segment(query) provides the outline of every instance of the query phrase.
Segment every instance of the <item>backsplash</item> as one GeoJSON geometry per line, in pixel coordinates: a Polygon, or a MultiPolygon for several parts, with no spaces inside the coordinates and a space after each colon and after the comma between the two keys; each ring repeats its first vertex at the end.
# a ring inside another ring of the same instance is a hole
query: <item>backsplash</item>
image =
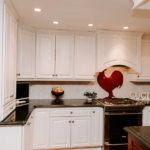
{"type": "MultiPolygon", "coordinates": [[[[53,99],[56,97],[51,94],[52,87],[56,87],[60,86],[65,92],[63,96],[60,98],[65,99],[86,99],[86,97],[82,95],[87,91],[93,92],[94,91],[96,92],[98,96],[96,97],[100,98],[104,98],[108,96],[108,93],[101,88],[97,82],[97,80],[94,82],[79,82],[71,81],[73,82],[67,81],[63,81],[59,82],[55,81],[48,81],[34,82],[30,82],[30,99],[53,99]]],[[[128,97],[129,97],[131,92],[150,92],[150,83],[133,83],[129,81],[129,78],[130,74],[128,74],[128,68],[126,67],[109,67],[105,73],[106,76],[108,77],[112,74],[114,70],[118,70],[122,72],[123,73],[124,81],[122,86],[119,90],[119,88],[114,89],[113,93],[115,97],[123,98],[128,97]]],[[[96,77],[98,74],[97,72],[96,77]]]]}

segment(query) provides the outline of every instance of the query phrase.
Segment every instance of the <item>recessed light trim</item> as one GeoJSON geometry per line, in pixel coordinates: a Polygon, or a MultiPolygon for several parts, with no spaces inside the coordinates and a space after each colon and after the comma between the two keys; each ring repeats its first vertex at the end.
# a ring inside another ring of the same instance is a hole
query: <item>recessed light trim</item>
{"type": "Polygon", "coordinates": [[[88,26],[92,27],[94,25],[92,24],[88,24],[88,26]]]}
{"type": "Polygon", "coordinates": [[[59,24],[59,22],[58,21],[54,21],[53,24],[59,24]]]}
{"type": "Polygon", "coordinates": [[[39,8],[35,8],[34,11],[39,12],[42,10],[39,8]]]}
{"type": "Polygon", "coordinates": [[[123,29],[130,29],[128,28],[130,27],[127,26],[123,27],[123,29]]]}

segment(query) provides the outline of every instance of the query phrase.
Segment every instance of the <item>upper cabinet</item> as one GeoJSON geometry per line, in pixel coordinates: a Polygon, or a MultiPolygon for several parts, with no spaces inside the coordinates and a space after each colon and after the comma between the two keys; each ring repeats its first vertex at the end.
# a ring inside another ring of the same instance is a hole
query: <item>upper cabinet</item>
{"type": "Polygon", "coordinates": [[[55,57],[55,35],[38,34],[37,33],[36,46],[36,78],[53,78],[54,76],[55,57]]]}
{"type": "Polygon", "coordinates": [[[1,68],[0,66],[1,72],[1,84],[0,88],[1,92],[0,113],[0,121],[9,115],[15,108],[16,89],[16,58],[17,40],[17,23],[15,19],[10,11],[7,6],[0,3],[0,7],[2,5],[0,12],[0,14],[2,9],[3,13],[3,21],[2,19],[3,26],[2,44],[3,46],[1,50],[0,55],[2,57],[1,62],[1,68]]]}
{"type": "Polygon", "coordinates": [[[58,78],[62,78],[73,79],[73,70],[74,66],[73,68],[74,56],[74,37],[72,36],[56,36],[56,69],[55,76],[58,78]]]}
{"type": "Polygon", "coordinates": [[[29,32],[24,30],[18,29],[18,52],[17,69],[17,78],[20,79],[34,78],[35,76],[35,33],[29,32]]]}
{"type": "Polygon", "coordinates": [[[34,33],[26,32],[19,28],[18,53],[18,68],[17,75],[18,81],[75,81],[94,81],[95,79],[95,35],[91,34],[79,36],[79,35],[69,33],[69,34],[64,33],[59,34],[54,32],[51,33],[39,32],[36,33],[36,44],[34,41],[35,37],[34,33]],[[36,45],[36,48],[33,46],[36,45]]]}
{"type": "Polygon", "coordinates": [[[95,77],[95,37],[88,37],[76,36],[75,39],[75,65],[74,63],[75,69],[75,79],[82,79],[84,80],[93,79],[94,81],[95,77]]]}
{"type": "Polygon", "coordinates": [[[131,81],[140,82],[150,82],[150,71],[149,67],[150,63],[150,39],[148,40],[149,39],[144,39],[143,41],[142,39],[141,50],[141,73],[137,74],[134,74],[136,73],[130,75],[131,78],[130,79],[131,81]]]}
{"type": "Polygon", "coordinates": [[[97,72],[100,72],[107,68],[111,66],[118,65],[124,65],[129,67],[133,69],[137,72],[140,72],[141,70],[141,39],[142,33],[125,32],[109,31],[97,31],[97,72]]]}

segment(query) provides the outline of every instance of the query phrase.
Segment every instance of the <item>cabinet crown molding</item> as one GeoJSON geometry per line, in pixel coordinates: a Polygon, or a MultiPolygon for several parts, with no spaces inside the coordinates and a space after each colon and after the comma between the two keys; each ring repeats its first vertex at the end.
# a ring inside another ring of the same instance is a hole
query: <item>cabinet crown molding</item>
{"type": "Polygon", "coordinates": [[[140,32],[130,32],[120,31],[106,30],[97,30],[96,33],[96,35],[103,34],[107,35],[105,34],[110,35],[123,36],[136,36],[137,38],[137,36],[141,37],[144,33],[140,32]]]}

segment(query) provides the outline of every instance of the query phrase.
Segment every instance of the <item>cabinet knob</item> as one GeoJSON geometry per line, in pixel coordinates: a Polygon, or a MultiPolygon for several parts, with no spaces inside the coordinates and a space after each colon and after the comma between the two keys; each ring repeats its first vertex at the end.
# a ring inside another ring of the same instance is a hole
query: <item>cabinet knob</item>
{"type": "Polygon", "coordinates": [[[70,112],[70,114],[73,114],[73,112],[70,112]]]}
{"type": "Polygon", "coordinates": [[[74,123],[74,121],[71,122],[74,123]]]}
{"type": "Polygon", "coordinates": [[[54,74],[51,76],[56,76],[54,74]]]}
{"type": "Polygon", "coordinates": [[[17,76],[20,76],[20,73],[18,73],[17,76]]]}
{"type": "Polygon", "coordinates": [[[32,122],[28,122],[27,125],[30,125],[31,123],[32,122]]]}
{"type": "Polygon", "coordinates": [[[138,76],[137,76],[138,78],[140,77],[138,76]]]}
{"type": "Polygon", "coordinates": [[[13,109],[13,107],[10,107],[10,109],[13,109]]]}
{"type": "Polygon", "coordinates": [[[95,113],[95,111],[92,112],[95,113]]]}
{"type": "Polygon", "coordinates": [[[33,118],[33,116],[30,117],[33,118]]]}
{"type": "Polygon", "coordinates": [[[71,121],[68,122],[71,123],[71,121]]]}
{"type": "Polygon", "coordinates": [[[57,76],[57,75],[58,74],[54,75],[57,76]]]}
{"type": "Polygon", "coordinates": [[[96,76],[94,75],[93,75],[94,77],[96,76]]]}

